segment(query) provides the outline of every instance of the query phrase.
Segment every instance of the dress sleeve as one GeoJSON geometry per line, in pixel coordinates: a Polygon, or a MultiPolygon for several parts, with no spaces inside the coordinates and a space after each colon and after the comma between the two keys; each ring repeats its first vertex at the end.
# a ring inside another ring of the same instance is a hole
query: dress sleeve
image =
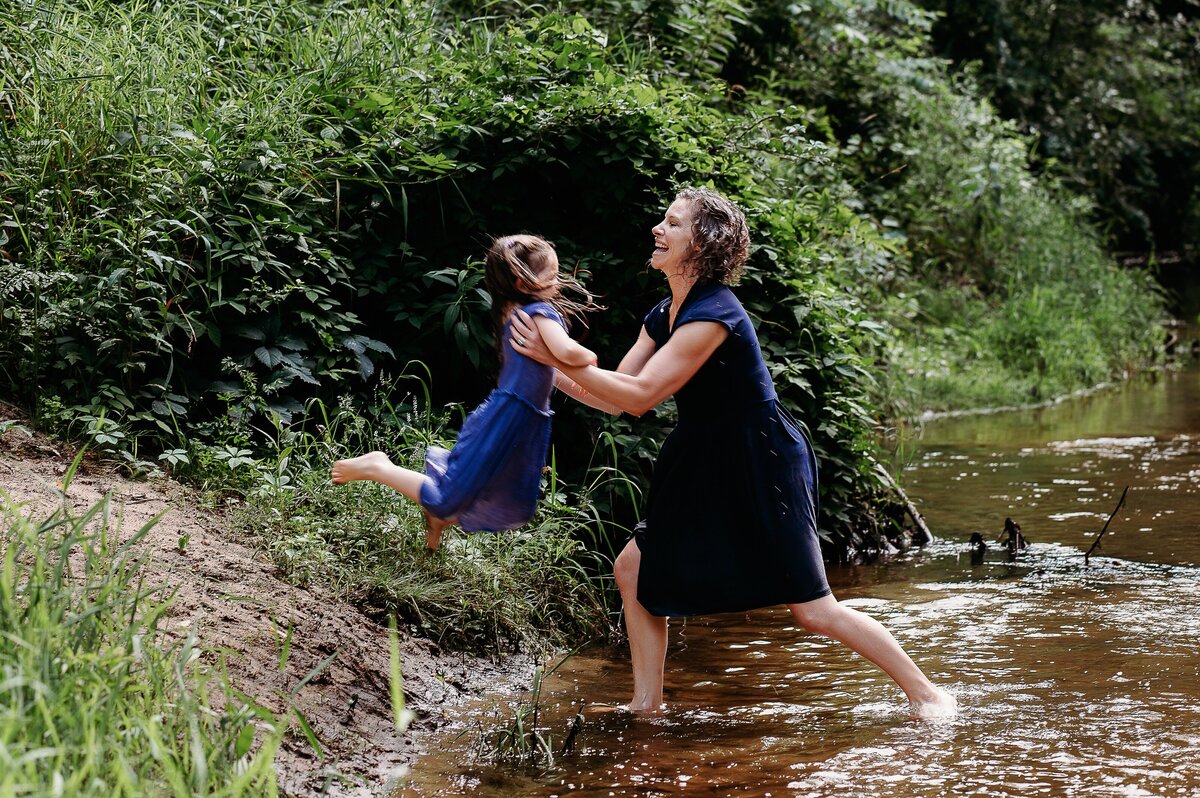
{"type": "Polygon", "coordinates": [[[646,330],[657,346],[661,346],[667,337],[669,320],[667,311],[671,297],[667,297],[652,308],[643,319],[643,325],[646,330]]]}
{"type": "Polygon", "coordinates": [[[525,306],[522,308],[528,316],[542,315],[557,322],[567,330],[568,326],[562,316],[553,306],[546,302],[536,302],[525,306]]]}
{"type": "Polygon", "coordinates": [[[720,323],[731,333],[746,314],[736,296],[725,285],[721,287],[689,304],[681,311],[675,325],[675,329],[686,323],[700,321],[708,321],[720,323]]]}

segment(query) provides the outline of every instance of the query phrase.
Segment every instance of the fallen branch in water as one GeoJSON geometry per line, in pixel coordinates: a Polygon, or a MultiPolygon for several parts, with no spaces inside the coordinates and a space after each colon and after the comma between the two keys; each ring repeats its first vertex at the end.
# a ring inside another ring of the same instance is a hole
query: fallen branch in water
{"type": "Polygon", "coordinates": [[[1113,518],[1125,503],[1127,493],[1129,489],[1128,484],[1124,489],[1118,502],[1091,546],[1085,554],[1085,566],[1088,564],[1091,554],[1100,547],[1101,540],[1107,530],[1109,525],[1113,518]]]}
{"type": "Polygon", "coordinates": [[[1006,517],[1004,527],[1007,538],[1005,544],[1010,558],[1015,556],[1019,551],[1027,548],[1028,544],[1022,533],[1020,526],[1010,517],[1006,517]]]}
{"type": "Polygon", "coordinates": [[[876,470],[879,475],[898,495],[903,505],[917,527],[924,535],[926,544],[935,542],[935,538],[919,512],[906,493],[892,475],[880,464],[876,462],[876,470]]]}

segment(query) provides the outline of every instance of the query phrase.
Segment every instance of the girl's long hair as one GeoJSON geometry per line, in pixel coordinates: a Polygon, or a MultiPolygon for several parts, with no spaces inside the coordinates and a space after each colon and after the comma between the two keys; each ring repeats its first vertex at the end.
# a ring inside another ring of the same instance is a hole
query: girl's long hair
{"type": "Polygon", "coordinates": [[[534,294],[551,286],[554,275],[544,275],[549,257],[554,254],[554,247],[550,242],[538,236],[527,234],[516,234],[495,239],[485,258],[485,286],[491,298],[492,311],[498,346],[504,346],[499,339],[503,331],[508,306],[544,301],[551,305],[569,324],[572,318],[587,326],[585,313],[603,309],[573,274],[558,273],[558,291],[549,297],[539,297],[534,294]],[[567,296],[566,292],[578,295],[579,299],[567,296]]]}

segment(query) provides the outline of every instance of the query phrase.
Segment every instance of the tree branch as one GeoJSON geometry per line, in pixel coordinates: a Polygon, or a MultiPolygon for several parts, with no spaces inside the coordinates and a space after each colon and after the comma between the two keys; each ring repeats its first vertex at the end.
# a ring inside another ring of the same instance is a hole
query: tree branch
{"type": "Polygon", "coordinates": [[[1129,486],[1127,485],[1124,489],[1118,502],[1091,546],[1085,554],[1085,566],[1088,564],[1091,554],[1100,547],[1101,540],[1107,530],[1110,523],[1117,512],[1124,506],[1129,486]]]}

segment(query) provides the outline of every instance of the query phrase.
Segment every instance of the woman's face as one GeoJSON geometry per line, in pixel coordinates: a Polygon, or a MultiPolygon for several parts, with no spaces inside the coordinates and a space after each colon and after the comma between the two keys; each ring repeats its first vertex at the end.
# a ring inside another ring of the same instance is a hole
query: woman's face
{"type": "Polygon", "coordinates": [[[651,258],[651,265],[669,276],[683,272],[687,261],[692,252],[692,201],[680,198],[674,201],[668,208],[662,221],[652,229],[655,243],[655,249],[651,258]]]}

